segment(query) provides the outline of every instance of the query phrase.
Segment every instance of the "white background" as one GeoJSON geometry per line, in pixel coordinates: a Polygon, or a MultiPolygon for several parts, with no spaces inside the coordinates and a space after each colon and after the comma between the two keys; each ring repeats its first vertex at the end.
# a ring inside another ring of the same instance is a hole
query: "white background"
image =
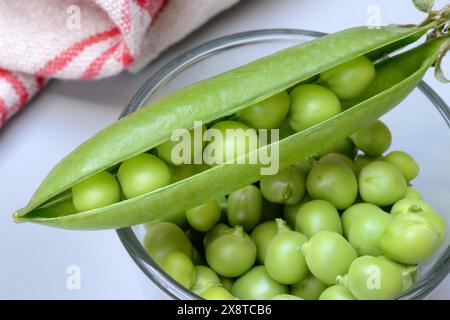
{"type": "MultiPolygon", "coordinates": [[[[160,59],[138,75],[124,74],[118,77],[97,82],[53,82],[19,115],[9,122],[0,132],[0,299],[21,299],[25,298],[40,299],[141,299],[150,296],[145,291],[152,297],[163,296],[140,276],[140,272],[125,252],[114,231],[88,232],[76,232],[59,230],[30,224],[16,225],[11,221],[11,213],[26,203],[39,183],[54,164],[83,141],[105,126],[113,122],[138,88],[152,73],[176,55],[205,41],[224,35],[241,31],[265,28],[297,28],[331,32],[353,26],[366,24],[368,6],[377,4],[381,10],[381,24],[421,22],[423,15],[415,10],[409,0],[386,1],[364,0],[244,0],[241,4],[222,14],[164,54],[160,59]],[[82,278],[81,290],[68,290],[66,286],[66,271],[69,265],[80,265],[82,278]]],[[[450,100],[450,90],[437,82],[429,73],[425,78],[448,104],[450,100]]],[[[450,277],[434,291],[430,298],[450,298],[450,277]]],[[[437,1],[440,6],[448,1],[437,1]]]]}

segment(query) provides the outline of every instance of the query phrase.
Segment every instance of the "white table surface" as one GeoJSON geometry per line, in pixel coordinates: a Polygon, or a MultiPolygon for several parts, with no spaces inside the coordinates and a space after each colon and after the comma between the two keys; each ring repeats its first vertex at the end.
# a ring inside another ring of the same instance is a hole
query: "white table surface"
{"type": "MultiPolygon", "coordinates": [[[[117,77],[96,82],[53,82],[22,112],[5,126],[0,133],[0,299],[123,299],[164,298],[162,294],[144,279],[123,248],[114,231],[88,232],[65,231],[31,224],[15,225],[11,219],[11,213],[26,203],[39,183],[54,164],[83,141],[105,126],[113,122],[138,88],[152,73],[176,55],[203,42],[220,36],[242,31],[265,28],[296,28],[332,32],[349,27],[366,24],[368,18],[367,9],[372,5],[378,5],[382,24],[419,22],[424,16],[415,10],[409,0],[390,1],[386,0],[243,0],[241,4],[215,18],[181,43],[173,47],[156,62],[138,75],[123,74],[117,77]],[[69,290],[66,284],[68,277],[67,268],[73,265],[79,266],[81,273],[81,286],[79,290],[69,290]]],[[[450,103],[450,90],[437,82],[430,73],[424,78],[446,101],[450,103]]],[[[450,298],[450,276],[429,297],[436,299],[450,298]]],[[[437,1],[441,5],[448,1],[437,1]]]]}

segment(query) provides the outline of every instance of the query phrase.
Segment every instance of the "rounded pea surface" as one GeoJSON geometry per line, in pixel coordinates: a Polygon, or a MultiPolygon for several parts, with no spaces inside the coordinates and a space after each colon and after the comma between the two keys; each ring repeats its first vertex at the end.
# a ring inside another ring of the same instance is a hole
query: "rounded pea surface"
{"type": "Polygon", "coordinates": [[[338,212],[334,206],[329,202],[325,200],[313,200],[304,204],[298,211],[296,218],[295,229],[309,238],[321,231],[333,231],[342,234],[342,229],[341,220],[338,212]]]}
{"type": "Polygon", "coordinates": [[[350,228],[357,217],[366,212],[370,211],[383,212],[378,206],[368,203],[356,203],[351,206],[344,211],[341,216],[342,225],[343,229],[343,233],[346,238],[348,238],[350,228]]]}
{"type": "Polygon", "coordinates": [[[250,236],[253,240],[257,248],[257,259],[259,263],[264,264],[267,248],[271,240],[277,235],[278,231],[277,225],[276,225],[275,221],[268,221],[258,225],[252,232],[250,236]]]}
{"type": "Polygon", "coordinates": [[[221,218],[221,209],[217,201],[215,200],[190,209],[186,211],[186,217],[190,225],[196,230],[202,232],[206,232],[212,228],[221,218]]]}
{"type": "Polygon", "coordinates": [[[167,222],[162,222],[151,225],[148,229],[144,240],[144,246],[150,257],[154,259],[157,263],[161,263],[165,255],[174,250],[180,251],[188,256],[190,256],[192,252],[192,246],[190,241],[184,232],[175,224],[167,222]]]}
{"type": "Polygon", "coordinates": [[[289,96],[286,91],[282,91],[270,97],[240,111],[236,115],[242,122],[255,129],[268,129],[277,128],[286,116],[289,110],[290,100],[289,96]]]}
{"type": "Polygon", "coordinates": [[[203,299],[210,300],[235,300],[235,298],[229,291],[222,287],[216,286],[217,287],[212,287],[202,292],[201,296],[203,299]]]}
{"type": "Polygon", "coordinates": [[[241,275],[252,267],[256,259],[257,251],[256,246],[252,239],[244,232],[240,226],[225,231],[209,244],[206,248],[206,259],[210,267],[221,276],[228,277],[236,277],[241,275]]]}
{"type": "Polygon", "coordinates": [[[188,289],[192,288],[195,282],[196,274],[194,266],[190,258],[182,252],[178,251],[172,251],[165,256],[162,261],[161,266],[166,273],[183,286],[188,289]]]}
{"type": "Polygon", "coordinates": [[[323,291],[319,298],[319,300],[356,300],[356,299],[352,294],[349,289],[346,288],[340,285],[335,285],[329,287],[323,291]]]}
{"type": "Polygon", "coordinates": [[[195,266],[196,279],[194,284],[191,289],[195,293],[199,295],[206,290],[212,287],[218,286],[222,285],[221,281],[218,276],[213,270],[208,267],[200,265],[195,266]]]}
{"type": "Polygon", "coordinates": [[[341,64],[320,74],[320,78],[326,85],[332,91],[342,100],[346,100],[355,98],[363,93],[369,86],[375,76],[375,68],[373,63],[365,56],[361,56],[341,64]]]}
{"type": "Polygon", "coordinates": [[[412,156],[405,152],[401,151],[393,151],[384,156],[384,161],[388,162],[397,167],[404,177],[408,182],[414,179],[419,173],[419,167],[417,163],[412,156]]]}
{"type": "Polygon", "coordinates": [[[72,187],[72,199],[75,209],[80,212],[87,211],[103,207],[118,202],[120,199],[120,187],[113,175],[106,171],[102,171],[80,182],[72,187]]]}
{"type": "Polygon", "coordinates": [[[339,100],[333,92],[324,87],[313,84],[299,85],[290,93],[291,103],[290,112],[288,116],[289,123],[292,129],[298,132],[302,131],[323,121],[328,119],[341,112],[341,105],[339,100]]]}
{"type": "Polygon", "coordinates": [[[133,198],[160,188],[170,184],[171,180],[171,176],[170,169],[164,161],[153,155],[144,153],[127,160],[126,160],[120,165],[117,176],[124,194],[127,198],[133,198]]]}
{"type": "Polygon", "coordinates": [[[308,194],[314,199],[321,199],[326,200],[333,204],[338,209],[345,209],[352,205],[356,199],[358,192],[358,185],[356,177],[354,173],[347,165],[337,162],[327,162],[323,163],[320,163],[313,167],[307,178],[306,183],[308,194]]]}
{"type": "Polygon", "coordinates": [[[356,132],[351,136],[355,146],[366,154],[373,157],[379,156],[388,149],[391,143],[392,137],[390,132],[388,128],[384,123],[379,120],[377,120],[372,123],[356,132]]]}
{"type": "Polygon", "coordinates": [[[393,299],[402,292],[403,285],[402,282],[402,277],[398,269],[393,264],[378,258],[370,256],[363,256],[356,259],[350,266],[347,276],[348,287],[353,295],[360,300],[380,300],[393,299]]]}
{"type": "Polygon", "coordinates": [[[260,222],[263,209],[263,198],[260,190],[255,185],[250,185],[231,193],[228,197],[227,204],[227,216],[230,227],[231,226],[241,225],[246,232],[250,231],[260,222]]]}
{"type": "Polygon", "coordinates": [[[288,287],[273,280],[267,273],[264,266],[256,266],[237,279],[233,285],[231,293],[237,298],[247,300],[266,300],[278,295],[288,293],[288,287]]]}
{"type": "Polygon", "coordinates": [[[302,172],[298,169],[291,166],[282,170],[275,175],[265,176],[261,179],[260,184],[261,191],[264,197],[269,201],[281,204],[294,204],[299,202],[303,197],[305,193],[305,178],[302,172]]]}
{"type": "Polygon", "coordinates": [[[357,254],[353,247],[338,233],[327,231],[322,231],[317,233],[306,243],[302,249],[304,253],[307,265],[312,274],[320,280],[329,285],[334,284],[338,275],[344,275],[353,261],[357,256],[357,254]]]}
{"type": "Polygon", "coordinates": [[[392,222],[393,218],[390,214],[386,213],[381,210],[367,210],[356,217],[350,228],[348,236],[348,240],[359,255],[368,255],[377,256],[383,254],[379,244],[380,243],[380,239],[388,225],[392,222]]]}
{"type": "MultiPolygon", "coordinates": [[[[303,244],[307,242],[307,238],[302,234],[294,231],[290,231],[287,226],[280,226],[278,233],[275,237],[274,236],[268,245],[265,260],[265,268],[270,277],[282,284],[294,284],[304,279],[308,275],[309,271],[305,261],[305,258],[300,249],[303,244]]],[[[285,221],[277,220],[279,224],[283,223],[285,221]]]]}
{"type": "Polygon", "coordinates": [[[440,243],[440,235],[438,230],[425,218],[417,214],[411,213],[404,213],[394,218],[394,219],[386,229],[380,239],[380,246],[383,253],[386,257],[397,262],[408,264],[416,264],[424,261],[432,255],[438,247],[440,243]]]}
{"type": "Polygon", "coordinates": [[[305,279],[291,286],[291,294],[301,298],[305,300],[317,300],[321,294],[328,286],[320,280],[310,273],[305,279]]]}
{"type": "Polygon", "coordinates": [[[210,165],[215,165],[222,164],[237,158],[257,148],[258,146],[258,136],[256,130],[236,121],[227,120],[216,123],[206,132],[207,140],[212,141],[207,144],[203,153],[204,162],[210,165]]]}
{"type": "Polygon", "coordinates": [[[404,197],[407,187],[406,181],[398,169],[389,163],[382,161],[375,161],[363,168],[359,176],[359,189],[362,199],[367,202],[380,206],[388,206],[393,204],[404,197]]]}

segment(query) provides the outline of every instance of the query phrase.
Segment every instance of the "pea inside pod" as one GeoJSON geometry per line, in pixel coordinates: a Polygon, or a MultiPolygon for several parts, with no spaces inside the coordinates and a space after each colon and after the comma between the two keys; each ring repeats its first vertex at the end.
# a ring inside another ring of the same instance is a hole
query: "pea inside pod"
{"type": "MultiPolygon", "coordinates": [[[[178,214],[187,208],[196,206],[235,190],[245,181],[251,183],[261,179],[261,164],[237,166],[221,164],[191,178],[169,185],[165,181],[141,195],[103,207],[68,215],[61,211],[71,199],[70,189],[85,178],[106,169],[113,171],[123,162],[150,150],[168,140],[175,129],[181,128],[191,130],[195,120],[202,120],[207,123],[239,111],[341,63],[366,54],[370,57],[372,52],[385,54],[382,49],[395,48],[394,42],[402,45],[428,30],[431,26],[420,28],[409,28],[389,27],[374,31],[364,28],[349,30],[286,50],[177,92],[154,103],[152,108],[146,108],[121,120],[81,146],[57,165],[37,191],[25,209],[15,214],[16,221],[27,220],[72,229],[90,229],[115,228],[133,225],[178,214]],[[318,47],[325,53],[318,63],[310,64],[312,60],[317,61],[315,52],[318,47]],[[211,185],[210,181],[221,181],[226,185],[205,189],[204,185],[211,185]],[[334,54],[337,48],[342,48],[346,53],[334,54]],[[177,201],[169,203],[163,199],[172,199],[177,195],[177,201]],[[264,68],[268,63],[274,68],[264,68]],[[59,211],[60,215],[55,218],[54,213],[59,211]],[[236,77],[242,80],[237,84],[236,77]],[[276,69],[276,77],[272,71],[276,69]]],[[[353,102],[355,107],[334,116],[332,120],[319,123],[305,130],[293,134],[276,143],[282,156],[280,160],[280,168],[284,168],[307,157],[308,155],[321,152],[338,140],[342,139],[387,111],[407,95],[423,74],[436,61],[443,40],[438,39],[376,65],[376,74],[373,84],[361,98],[365,100],[353,102]],[[317,138],[331,136],[326,145],[317,144],[317,138]],[[392,71],[400,66],[405,70],[400,74],[392,71]]],[[[224,148],[236,149],[234,144],[224,144],[224,148]]],[[[244,145],[242,156],[246,158],[248,149],[244,145]]],[[[273,145],[260,148],[272,149],[273,145]]]]}

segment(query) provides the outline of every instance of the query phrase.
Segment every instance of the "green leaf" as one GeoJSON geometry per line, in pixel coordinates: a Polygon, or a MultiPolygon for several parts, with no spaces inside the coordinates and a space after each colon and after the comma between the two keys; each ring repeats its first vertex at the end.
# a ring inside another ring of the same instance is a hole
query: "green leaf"
{"type": "Polygon", "coordinates": [[[435,69],[435,76],[438,81],[445,84],[450,83],[450,81],[445,75],[442,69],[442,62],[445,56],[448,52],[450,49],[450,40],[447,40],[443,47],[443,49],[440,54],[436,62],[435,69]]]}
{"type": "Polygon", "coordinates": [[[436,0],[413,0],[413,3],[415,7],[419,10],[423,12],[429,13],[432,11],[435,1],[436,0]]]}

